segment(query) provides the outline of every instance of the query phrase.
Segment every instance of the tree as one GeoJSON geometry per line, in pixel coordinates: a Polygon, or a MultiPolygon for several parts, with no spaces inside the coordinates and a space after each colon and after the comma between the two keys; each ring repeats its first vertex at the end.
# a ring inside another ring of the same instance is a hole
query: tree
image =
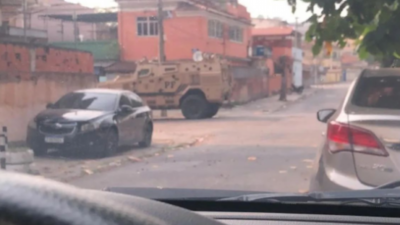
{"type": "Polygon", "coordinates": [[[351,39],[357,40],[359,45],[358,52],[360,58],[365,59],[370,55],[381,61],[383,67],[398,65],[397,58],[400,58],[400,31],[399,27],[400,15],[400,0],[286,0],[295,12],[297,1],[302,1],[308,4],[308,11],[313,14],[308,20],[311,25],[305,36],[306,41],[314,41],[313,52],[316,56],[327,43],[335,43],[342,47],[346,46],[346,40],[351,39]]]}

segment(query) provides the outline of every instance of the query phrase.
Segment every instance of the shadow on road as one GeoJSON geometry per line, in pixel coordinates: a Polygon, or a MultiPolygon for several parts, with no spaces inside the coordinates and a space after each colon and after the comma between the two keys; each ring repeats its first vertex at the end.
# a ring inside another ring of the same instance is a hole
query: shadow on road
{"type": "Polygon", "coordinates": [[[166,118],[154,119],[155,122],[160,123],[167,123],[171,122],[176,123],[191,123],[196,124],[194,123],[215,122],[215,123],[222,122],[228,122],[233,121],[231,122],[238,121],[277,121],[281,118],[273,117],[268,113],[258,112],[254,112],[252,113],[257,115],[256,116],[252,115],[246,116],[239,115],[235,116],[226,116],[222,115],[211,119],[193,120],[187,120],[183,118],[166,118]]]}

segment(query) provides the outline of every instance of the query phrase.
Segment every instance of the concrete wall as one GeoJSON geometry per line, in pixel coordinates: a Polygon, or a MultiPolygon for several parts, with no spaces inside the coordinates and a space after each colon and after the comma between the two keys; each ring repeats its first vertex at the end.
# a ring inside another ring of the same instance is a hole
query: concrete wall
{"type": "Polygon", "coordinates": [[[53,102],[61,96],[70,91],[94,86],[96,82],[96,78],[93,74],[93,60],[90,53],[54,48],[47,46],[29,46],[13,44],[0,44],[0,77],[0,126],[7,126],[9,130],[9,137],[11,141],[23,141],[25,137],[26,128],[29,121],[40,111],[44,109],[47,103],[53,102]]]}
{"type": "Polygon", "coordinates": [[[31,80],[11,81],[0,81],[0,126],[7,126],[9,130],[9,137],[11,141],[21,141],[25,140],[26,131],[27,125],[32,118],[38,113],[45,108],[46,104],[55,101],[67,92],[79,89],[88,88],[95,85],[96,81],[93,76],[87,76],[68,74],[40,74],[37,80],[29,79],[31,80]]]}
{"type": "Polygon", "coordinates": [[[331,69],[333,70],[328,70],[325,76],[321,76],[320,84],[321,83],[335,83],[343,81],[342,78],[342,71],[337,69],[331,69]]]}
{"type": "MultiPolygon", "coordinates": [[[[234,84],[231,96],[231,101],[236,104],[240,104],[267,97],[279,94],[281,89],[281,76],[277,74],[278,75],[260,77],[238,78],[234,79],[234,84]]],[[[290,92],[291,86],[291,77],[288,81],[288,87],[287,91],[290,92]]]]}
{"type": "MultiPolygon", "coordinates": [[[[234,79],[234,83],[233,88],[231,95],[231,101],[238,104],[243,103],[270,96],[278,94],[281,90],[282,78],[280,74],[275,74],[269,75],[265,74],[262,70],[256,68],[250,67],[234,67],[232,70],[232,74],[234,79]]],[[[287,90],[291,90],[292,80],[292,76],[287,77],[287,90]]]]}

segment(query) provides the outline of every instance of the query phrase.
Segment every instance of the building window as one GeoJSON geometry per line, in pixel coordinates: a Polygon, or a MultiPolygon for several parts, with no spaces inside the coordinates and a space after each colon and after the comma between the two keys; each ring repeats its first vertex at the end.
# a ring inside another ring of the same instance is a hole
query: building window
{"type": "Polygon", "coordinates": [[[223,38],[223,24],[221,22],[214,20],[209,20],[208,23],[208,31],[209,37],[219,38],[223,38]]]}
{"type": "Polygon", "coordinates": [[[238,27],[233,26],[229,27],[229,36],[230,40],[239,42],[243,42],[243,29],[239,27],[238,27]]]}
{"type": "Polygon", "coordinates": [[[137,20],[137,35],[140,36],[157,36],[158,34],[158,21],[157,17],[138,17],[137,20]]]}

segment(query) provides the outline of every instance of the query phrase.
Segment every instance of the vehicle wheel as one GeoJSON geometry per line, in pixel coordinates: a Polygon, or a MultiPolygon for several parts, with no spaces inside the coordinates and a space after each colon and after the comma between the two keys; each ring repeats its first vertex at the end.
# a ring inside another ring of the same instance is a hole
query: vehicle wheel
{"type": "Polygon", "coordinates": [[[215,116],[218,112],[220,108],[220,105],[218,104],[209,104],[207,112],[205,118],[211,118],[215,116]]]}
{"type": "Polygon", "coordinates": [[[143,139],[140,143],[139,141],[139,147],[144,148],[150,147],[152,142],[153,132],[153,127],[151,123],[148,123],[144,128],[143,135],[143,139]]]}
{"type": "Polygon", "coordinates": [[[186,119],[190,119],[192,120],[205,118],[207,113],[208,104],[206,100],[204,97],[197,95],[190,95],[184,99],[181,105],[182,114],[183,114],[186,119]]]}
{"type": "Polygon", "coordinates": [[[99,132],[101,132],[100,137],[101,135],[102,139],[100,142],[101,144],[99,147],[99,156],[102,157],[108,157],[113,155],[117,152],[118,146],[118,141],[119,139],[118,134],[115,129],[106,129],[102,131],[99,132]]]}
{"type": "Polygon", "coordinates": [[[48,150],[45,148],[36,147],[32,148],[33,151],[35,156],[43,156],[47,154],[48,150]]]}

